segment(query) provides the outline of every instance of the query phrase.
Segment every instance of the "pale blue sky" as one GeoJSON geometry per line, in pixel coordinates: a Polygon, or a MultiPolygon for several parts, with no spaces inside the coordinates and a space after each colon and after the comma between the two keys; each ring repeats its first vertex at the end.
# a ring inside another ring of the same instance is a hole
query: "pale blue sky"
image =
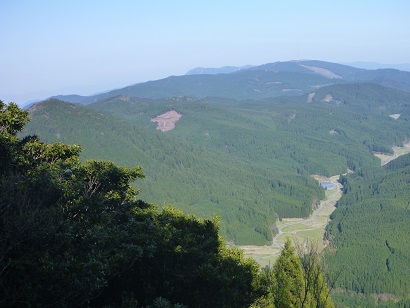
{"type": "Polygon", "coordinates": [[[158,79],[173,75],[182,75],[190,69],[198,66],[211,67],[234,65],[259,64],[297,59],[315,59],[336,62],[349,62],[364,61],[394,64],[410,62],[410,0],[302,1],[291,0],[215,1],[164,1],[120,1],[73,0],[49,1],[0,0],[1,25],[0,30],[0,99],[23,104],[30,100],[40,99],[59,94],[79,94],[86,95],[145,81],[158,79]]]}

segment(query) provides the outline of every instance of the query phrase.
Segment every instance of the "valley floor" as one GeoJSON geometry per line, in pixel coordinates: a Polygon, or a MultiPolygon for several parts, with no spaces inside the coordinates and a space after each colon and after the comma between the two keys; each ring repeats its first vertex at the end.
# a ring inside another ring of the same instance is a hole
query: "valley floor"
{"type": "MultiPolygon", "coordinates": [[[[323,240],[324,231],[337,202],[342,197],[341,184],[337,182],[339,175],[336,175],[329,178],[318,175],[312,175],[319,182],[328,181],[334,183],[335,188],[330,190],[326,190],[325,197],[321,202],[318,208],[314,210],[310,217],[306,219],[296,218],[285,218],[281,221],[277,221],[276,225],[278,232],[272,241],[272,245],[260,246],[247,245],[238,247],[244,250],[245,255],[254,259],[262,266],[273,264],[280,253],[281,250],[287,237],[290,237],[292,241],[296,241],[302,243],[313,241],[317,243],[320,249],[324,248],[326,244],[323,240]]],[[[393,147],[394,155],[373,154],[380,159],[382,166],[402,155],[410,153],[410,141],[402,147],[393,147]]]]}
{"type": "Polygon", "coordinates": [[[382,166],[386,164],[400,156],[405,154],[410,153],[410,142],[406,143],[405,143],[403,147],[393,147],[394,154],[393,155],[389,155],[377,153],[375,153],[373,154],[381,160],[381,164],[382,166]]]}
{"type": "Polygon", "coordinates": [[[276,225],[278,232],[274,238],[271,246],[253,246],[249,245],[239,247],[244,250],[245,255],[254,259],[262,266],[268,265],[274,263],[282,248],[287,237],[290,237],[292,241],[303,243],[307,241],[316,241],[321,249],[323,249],[325,245],[323,238],[325,228],[329,221],[329,217],[334,210],[336,202],[341,198],[341,185],[337,182],[339,175],[332,176],[331,178],[315,175],[314,178],[320,182],[327,181],[334,183],[335,188],[326,191],[326,195],[325,199],[321,201],[319,207],[312,213],[310,217],[306,219],[298,218],[285,218],[277,222],[276,225]]]}

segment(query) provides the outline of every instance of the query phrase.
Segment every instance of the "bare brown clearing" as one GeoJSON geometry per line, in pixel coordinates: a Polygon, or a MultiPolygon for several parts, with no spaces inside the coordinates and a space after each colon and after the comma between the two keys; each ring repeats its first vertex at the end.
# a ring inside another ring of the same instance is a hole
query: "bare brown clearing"
{"type": "Polygon", "coordinates": [[[165,131],[169,131],[175,128],[175,123],[183,116],[174,110],[172,110],[151,119],[151,122],[157,122],[157,129],[162,131],[165,132],[165,131]]]}
{"type": "Polygon", "coordinates": [[[333,78],[338,79],[342,78],[342,77],[327,69],[322,68],[318,67],[312,66],[301,65],[301,66],[306,68],[319,74],[324,76],[328,78],[333,78]]]}
{"type": "Polygon", "coordinates": [[[311,103],[312,102],[314,97],[316,93],[314,92],[310,93],[309,93],[307,100],[307,103],[311,103]]]}
{"type": "Polygon", "coordinates": [[[321,101],[323,102],[327,102],[328,103],[333,101],[334,99],[332,95],[331,94],[327,94],[321,101]]]}

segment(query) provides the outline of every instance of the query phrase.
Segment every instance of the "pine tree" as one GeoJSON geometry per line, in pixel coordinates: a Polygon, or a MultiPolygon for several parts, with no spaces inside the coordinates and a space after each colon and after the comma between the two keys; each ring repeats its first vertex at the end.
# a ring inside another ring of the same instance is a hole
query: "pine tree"
{"type": "Polygon", "coordinates": [[[289,237],[286,241],[284,248],[274,265],[274,273],[276,281],[276,284],[274,292],[274,301],[276,307],[301,307],[304,290],[304,284],[302,264],[298,255],[296,254],[295,249],[292,245],[289,237]]]}
{"type": "Polygon", "coordinates": [[[322,262],[317,243],[311,243],[306,247],[303,245],[298,245],[296,242],[296,249],[302,264],[304,283],[304,294],[303,292],[301,307],[321,307],[332,308],[334,305],[330,297],[330,291],[325,278],[323,270],[322,262]]]}

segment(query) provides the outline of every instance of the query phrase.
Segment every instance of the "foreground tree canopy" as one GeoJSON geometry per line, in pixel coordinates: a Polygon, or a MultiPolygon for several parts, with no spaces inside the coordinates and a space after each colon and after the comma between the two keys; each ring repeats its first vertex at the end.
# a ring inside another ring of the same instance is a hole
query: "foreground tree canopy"
{"type": "Polygon", "coordinates": [[[246,307],[270,307],[287,305],[332,306],[330,299],[315,301],[314,292],[307,289],[302,262],[288,242],[276,265],[261,271],[253,260],[244,258],[242,250],[227,248],[219,234],[217,217],[212,221],[189,216],[170,206],[166,206],[160,211],[154,206],[137,199],[138,191],[130,184],[143,177],[141,167],[129,168],[119,167],[110,162],[102,161],[88,161],[82,164],[79,157],[81,149],[78,145],[65,145],[60,143],[46,144],[33,135],[21,139],[17,134],[28,120],[28,112],[11,103],[0,103],[0,306],[27,307],[37,306],[62,307],[116,306],[129,307],[246,307]]]}

